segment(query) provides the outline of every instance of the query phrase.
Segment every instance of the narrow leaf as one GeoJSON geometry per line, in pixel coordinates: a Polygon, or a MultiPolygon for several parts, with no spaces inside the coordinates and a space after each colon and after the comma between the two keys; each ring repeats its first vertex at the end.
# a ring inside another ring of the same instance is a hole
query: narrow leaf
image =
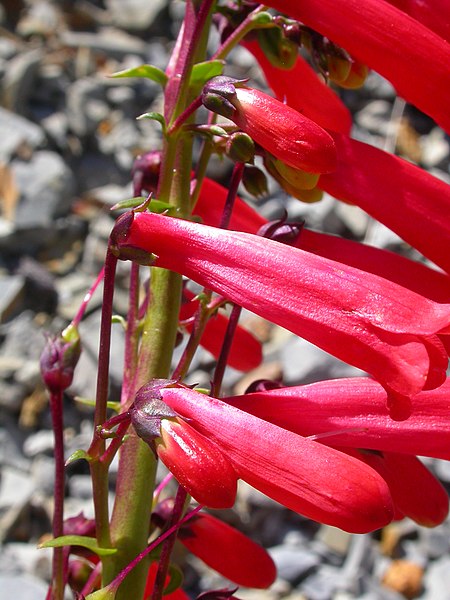
{"type": "Polygon", "coordinates": [[[191,86],[200,86],[207,82],[211,78],[222,74],[224,66],[224,61],[220,60],[213,60],[198,63],[193,67],[190,82],[191,86]]]}
{"type": "Polygon", "coordinates": [[[160,69],[152,65],[144,64],[137,67],[132,68],[117,72],[111,75],[112,78],[134,78],[136,77],[149,79],[157,83],[163,87],[166,85],[168,79],[165,73],[160,69]]]}
{"type": "Polygon", "coordinates": [[[79,449],[72,453],[68,459],[66,460],[65,465],[66,466],[78,460],[85,460],[89,462],[93,459],[92,458],[85,450],[81,449],[79,449]]]}
{"type": "Polygon", "coordinates": [[[48,540],[39,545],[39,548],[54,548],[68,546],[80,546],[90,550],[99,556],[105,556],[115,554],[118,549],[110,548],[102,548],[98,546],[96,538],[77,535],[65,535],[52,539],[48,540]]]}

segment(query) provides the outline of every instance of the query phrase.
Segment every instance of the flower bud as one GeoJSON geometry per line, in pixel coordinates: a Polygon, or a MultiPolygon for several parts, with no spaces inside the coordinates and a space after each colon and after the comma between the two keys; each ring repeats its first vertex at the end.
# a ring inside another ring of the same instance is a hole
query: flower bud
{"type": "Polygon", "coordinates": [[[59,337],[49,337],[40,358],[40,367],[43,380],[47,388],[54,393],[64,390],[70,386],[72,382],[75,368],[78,362],[81,352],[81,344],[78,330],[75,326],[71,324],[62,333],[59,337]]]}
{"type": "Polygon", "coordinates": [[[267,29],[258,30],[258,41],[267,58],[273,66],[287,70],[292,69],[297,59],[298,51],[298,47],[292,40],[285,37],[281,29],[277,27],[267,29]]]}
{"type": "Polygon", "coordinates": [[[140,195],[144,189],[149,193],[156,191],[158,184],[161,161],[161,151],[151,151],[137,157],[133,163],[132,172],[132,177],[135,195],[140,195]]]}
{"type": "Polygon", "coordinates": [[[157,454],[162,461],[173,474],[177,480],[196,501],[205,506],[218,509],[229,508],[233,506],[237,490],[237,475],[228,460],[215,443],[211,441],[181,419],[161,419],[160,438],[155,440],[157,454]]]}
{"type": "Polygon", "coordinates": [[[292,186],[301,190],[310,190],[316,187],[320,175],[316,173],[307,172],[303,170],[294,168],[275,158],[273,158],[272,163],[277,171],[285,181],[286,181],[292,186]]]}
{"type": "Polygon", "coordinates": [[[226,143],[226,153],[233,161],[245,163],[254,161],[255,147],[253,140],[248,134],[241,132],[235,132],[228,137],[226,143]]]}
{"type": "Polygon", "coordinates": [[[349,74],[345,79],[338,82],[339,86],[346,89],[356,89],[360,87],[364,84],[369,72],[368,66],[353,59],[350,68],[349,74]]]}
{"type": "Polygon", "coordinates": [[[137,434],[146,442],[150,444],[160,435],[161,422],[163,418],[176,417],[176,413],[165,404],[161,399],[161,389],[171,386],[174,382],[173,380],[155,379],[140,388],[137,393],[134,402],[129,411],[131,422],[137,434]]]}
{"type": "Polygon", "coordinates": [[[301,233],[304,223],[290,223],[286,222],[286,216],[282,219],[269,222],[261,227],[256,234],[288,245],[296,246],[301,233]]]}
{"type": "Polygon", "coordinates": [[[252,165],[246,165],[244,169],[242,178],[242,182],[247,192],[257,198],[266,195],[268,192],[268,187],[267,178],[264,172],[260,169],[252,165]]]}

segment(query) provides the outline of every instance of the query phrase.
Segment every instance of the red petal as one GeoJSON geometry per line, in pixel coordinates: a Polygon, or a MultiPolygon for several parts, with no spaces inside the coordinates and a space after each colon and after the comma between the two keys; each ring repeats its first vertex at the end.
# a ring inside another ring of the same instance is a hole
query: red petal
{"type": "Polygon", "coordinates": [[[303,58],[299,56],[293,68],[288,70],[278,68],[272,65],[256,42],[245,42],[244,46],[253,54],[258,61],[268,84],[274,92],[278,99],[317,123],[322,127],[349,135],[352,122],[351,114],[348,109],[333,90],[325,84],[303,58]],[[298,85],[293,85],[293,82],[298,82],[298,85]]]}
{"type": "Polygon", "coordinates": [[[354,57],[377,71],[392,83],[400,95],[432,117],[445,129],[450,133],[450,69],[450,44],[409,16],[383,0],[301,0],[269,0],[266,4],[300,21],[329,38],[334,42],[344,48],[354,57]]]}
{"type": "Polygon", "coordinates": [[[391,453],[384,453],[382,457],[369,454],[363,454],[362,459],[378,471],[388,484],[395,505],[403,514],[423,526],[432,527],[436,526],[443,522],[448,514],[449,500],[447,492],[443,486],[416,456],[391,453]]]}
{"type": "Polygon", "coordinates": [[[253,541],[236,529],[207,513],[201,513],[189,522],[186,529],[182,528],[180,532],[179,539],[190,551],[223,576],[239,585],[263,589],[269,587],[274,581],[276,577],[276,568],[271,557],[263,547],[253,541]],[[185,531],[190,532],[186,536],[185,531]]]}
{"type": "Polygon", "coordinates": [[[161,433],[162,441],[157,443],[157,454],[177,480],[197,502],[211,508],[230,508],[234,503],[237,490],[237,477],[231,465],[226,457],[214,443],[185,422],[175,422],[163,418],[161,425],[161,433]]]}
{"type": "Polygon", "coordinates": [[[448,42],[450,42],[450,3],[446,0],[387,0],[392,4],[418,21],[425,26],[433,31],[448,42]]]}
{"type": "Polygon", "coordinates": [[[446,251],[450,244],[450,186],[421,169],[402,159],[369,145],[338,134],[333,134],[337,149],[338,164],[335,172],[320,177],[318,186],[339,199],[351,202],[359,206],[373,217],[384,224],[446,271],[450,273],[450,252],[446,251]]]}
{"type": "Polygon", "coordinates": [[[393,512],[390,496],[384,481],[370,468],[359,461],[342,453],[292,433],[221,402],[188,389],[162,389],[163,401],[189,420],[192,426],[220,446],[231,462],[238,476],[257,489],[289,508],[317,521],[336,526],[351,532],[367,532],[381,527],[391,520],[393,512]]]}
{"type": "Polygon", "coordinates": [[[437,390],[422,392],[412,399],[412,414],[406,421],[396,422],[389,417],[385,405],[387,398],[386,391],[376,382],[368,378],[353,378],[320,382],[308,385],[284,388],[227,398],[224,401],[257,416],[302,435],[309,436],[322,435],[319,440],[333,446],[346,446],[434,457],[450,460],[450,378],[437,390]]]}
{"type": "Polygon", "coordinates": [[[414,395],[424,387],[430,368],[429,346],[436,337],[432,335],[449,325],[450,319],[449,306],[435,303],[384,279],[273,241],[244,233],[225,231],[156,214],[137,213],[129,229],[128,238],[123,243],[158,255],[157,265],[180,272],[261,316],[303,337],[332,354],[370,373],[391,390],[406,396],[414,395]]]}
{"type": "Polygon", "coordinates": [[[253,140],[279,159],[292,167],[315,173],[327,173],[335,169],[336,157],[333,140],[327,132],[314,122],[288,106],[258,90],[249,88],[236,88],[237,101],[233,101],[237,108],[236,113],[230,118],[244,131],[250,135],[253,140]]]}

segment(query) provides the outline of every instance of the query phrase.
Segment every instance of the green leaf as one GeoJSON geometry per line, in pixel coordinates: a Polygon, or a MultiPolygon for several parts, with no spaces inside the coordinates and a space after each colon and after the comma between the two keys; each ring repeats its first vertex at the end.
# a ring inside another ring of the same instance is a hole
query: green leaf
{"type": "Polygon", "coordinates": [[[179,209],[170,204],[162,201],[156,200],[151,200],[148,209],[151,212],[159,214],[166,213],[170,216],[176,215],[179,211],[179,209]]]}
{"type": "Polygon", "coordinates": [[[103,548],[99,547],[96,538],[78,535],[66,535],[48,540],[37,546],[40,548],[55,548],[74,545],[86,548],[93,552],[99,556],[108,556],[117,553],[117,549],[113,548],[103,548]]]}
{"type": "Polygon", "coordinates": [[[148,112],[150,113],[145,113],[138,116],[137,119],[138,120],[148,119],[158,121],[161,125],[164,136],[166,134],[167,126],[166,121],[164,117],[161,113],[153,112],[148,112]]]}
{"type": "Polygon", "coordinates": [[[80,449],[72,453],[68,459],[66,460],[65,465],[66,466],[78,460],[85,460],[89,462],[92,461],[92,457],[84,450],[80,449]]]}
{"type": "Polygon", "coordinates": [[[183,574],[179,567],[173,564],[169,564],[169,573],[170,578],[169,582],[164,589],[163,594],[164,596],[169,594],[180,588],[183,582],[183,574]]]}
{"type": "Polygon", "coordinates": [[[213,77],[217,76],[222,74],[225,62],[222,60],[212,60],[195,64],[192,70],[190,81],[190,84],[192,87],[201,86],[213,77]]]}
{"type": "MultiPolygon", "coordinates": [[[[77,402],[84,405],[94,407],[96,403],[94,399],[77,396],[75,396],[74,399],[77,402]]],[[[107,404],[107,408],[108,408],[115,411],[115,412],[119,412],[119,411],[121,407],[119,402],[112,401],[108,401],[107,404]]]]}
{"type": "Polygon", "coordinates": [[[144,64],[139,66],[114,73],[109,77],[116,78],[144,78],[149,79],[157,83],[163,87],[166,85],[168,78],[166,74],[160,69],[152,65],[144,64]]]}
{"type": "Polygon", "coordinates": [[[136,208],[145,202],[147,198],[140,196],[136,197],[132,198],[126,199],[117,203],[113,206],[112,205],[111,210],[127,209],[131,209],[136,208]]]}
{"type": "Polygon", "coordinates": [[[209,132],[214,135],[222,137],[224,137],[228,136],[228,132],[220,126],[218,125],[211,125],[209,128],[209,132]]]}

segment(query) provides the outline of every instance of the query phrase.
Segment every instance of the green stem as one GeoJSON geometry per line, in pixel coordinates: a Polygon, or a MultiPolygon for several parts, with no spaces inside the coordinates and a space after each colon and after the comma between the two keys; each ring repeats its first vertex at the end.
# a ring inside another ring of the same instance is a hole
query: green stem
{"type": "MultiPolygon", "coordinates": [[[[114,546],[118,549],[118,553],[112,556],[105,570],[105,582],[109,582],[146,547],[149,531],[150,515],[156,468],[156,461],[148,445],[132,432],[121,448],[115,504],[111,524],[111,534],[114,546]]],[[[136,378],[136,388],[133,393],[151,378],[168,378],[170,371],[171,359],[176,337],[181,289],[181,277],[177,274],[153,267],[150,288],[151,300],[144,322],[139,361],[139,371],[136,378]]],[[[122,583],[116,596],[116,600],[142,599],[149,564],[146,559],[140,563],[122,583]]]]}

